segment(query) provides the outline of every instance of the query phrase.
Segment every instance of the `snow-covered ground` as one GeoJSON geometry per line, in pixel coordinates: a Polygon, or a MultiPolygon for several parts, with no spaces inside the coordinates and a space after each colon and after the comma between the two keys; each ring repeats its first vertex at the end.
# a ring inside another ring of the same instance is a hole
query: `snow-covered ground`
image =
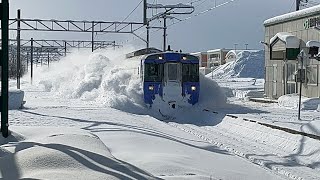
{"type": "MultiPolygon", "coordinates": [[[[317,139],[290,133],[264,126],[255,122],[250,122],[249,119],[295,129],[318,135],[320,125],[317,120],[320,114],[314,110],[302,110],[302,120],[297,120],[297,110],[281,106],[275,103],[269,104],[248,101],[248,96],[259,97],[264,83],[260,76],[246,77],[245,68],[239,68],[240,62],[224,70],[235,72],[242,77],[209,78],[201,77],[201,91],[199,104],[193,107],[165,112],[173,118],[165,118],[158,113],[158,109],[149,109],[143,104],[141,84],[137,74],[138,59],[125,60],[123,55],[133,49],[128,48],[114,51],[76,52],[48,68],[37,68],[31,85],[29,75],[22,79],[22,89],[25,93],[25,104],[23,110],[9,110],[9,117],[11,136],[7,139],[0,138],[0,176],[4,179],[20,179],[24,178],[43,179],[186,179],[320,179],[320,144],[317,139]]],[[[259,57],[259,54],[249,54],[240,57],[259,57]]],[[[10,85],[15,86],[14,80],[10,85]]]]}

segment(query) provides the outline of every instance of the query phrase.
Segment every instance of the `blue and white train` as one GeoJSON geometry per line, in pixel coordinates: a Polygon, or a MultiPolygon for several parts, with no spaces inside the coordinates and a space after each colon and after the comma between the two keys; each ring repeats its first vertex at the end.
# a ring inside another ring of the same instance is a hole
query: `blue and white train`
{"type": "Polygon", "coordinates": [[[172,109],[177,108],[177,106],[192,105],[196,104],[198,102],[200,89],[199,74],[199,59],[195,56],[188,54],[168,51],[166,52],[161,52],[150,54],[145,56],[141,59],[140,70],[140,76],[142,79],[143,84],[144,100],[145,103],[151,106],[157,101],[165,102],[169,104],[172,109]]]}

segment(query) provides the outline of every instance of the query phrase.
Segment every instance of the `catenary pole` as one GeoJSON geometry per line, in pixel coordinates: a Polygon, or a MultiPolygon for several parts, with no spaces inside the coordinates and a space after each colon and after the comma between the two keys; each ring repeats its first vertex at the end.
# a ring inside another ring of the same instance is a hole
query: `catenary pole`
{"type": "Polygon", "coordinates": [[[20,26],[21,12],[19,8],[17,11],[17,67],[16,71],[17,85],[17,89],[20,89],[20,85],[21,69],[21,53],[20,55],[21,41],[20,35],[21,31],[20,28],[21,28],[20,26]]]}
{"type": "Polygon", "coordinates": [[[8,52],[9,22],[9,0],[2,0],[0,5],[1,35],[1,39],[2,39],[0,55],[1,75],[1,108],[0,106],[1,112],[1,128],[2,136],[6,138],[7,138],[9,134],[8,125],[9,127],[8,118],[8,93],[9,95],[8,88],[8,58],[9,60],[8,52]]]}
{"type": "Polygon", "coordinates": [[[301,0],[296,0],[296,11],[299,11],[300,5],[301,0]]]}

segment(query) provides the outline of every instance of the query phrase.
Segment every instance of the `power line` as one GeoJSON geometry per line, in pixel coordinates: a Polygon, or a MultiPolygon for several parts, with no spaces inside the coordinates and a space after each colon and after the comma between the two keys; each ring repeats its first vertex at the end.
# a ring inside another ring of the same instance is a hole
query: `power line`
{"type": "Polygon", "coordinates": [[[123,22],[129,18],[132,14],[140,5],[143,1],[144,0],[141,0],[138,4],[127,16],[122,22],[123,22]]]}
{"type": "MultiPolygon", "coordinates": [[[[116,28],[122,23],[130,17],[136,9],[140,6],[143,1],[144,0],[141,0],[135,8],[123,19],[119,25],[116,25],[115,29],[116,28]]],[[[95,37],[99,36],[97,35],[103,35],[107,33],[100,34],[96,33],[95,37]]]]}
{"type": "Polygon", "coordinates": [[[196,14],[188,17],[184,19],[180,20],[169,25],[167,26],[169,27],[175,24],[177,24],[184,21],[191,19],[193,17],[195,17],[206,13],[217,8],[224,6],[235,1],[236,0],[232,0],[228,1],[218,5],[215,5],[215,6],[203,11],[196,14]]]}
{"type": "Polygon", "coordinates": [[[297,0],[293,0],[292,4],[289,11],[290,13],[292,9],[296,1],[297,0]]]}

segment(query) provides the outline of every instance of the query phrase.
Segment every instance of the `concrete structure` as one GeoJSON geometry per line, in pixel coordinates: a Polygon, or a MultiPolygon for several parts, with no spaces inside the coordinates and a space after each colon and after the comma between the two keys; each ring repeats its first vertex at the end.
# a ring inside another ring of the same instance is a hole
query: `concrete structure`
{"type": "Polygon", "coordinates": [[[286,94],[299,93],[299,83],[297,80],[299,73],[297,73],[301,66],[298,60],[297,56],[302,49],[306,53],[304,54],[311,58],[304,58],[304,62],[302,73],[304,81],[302,85],[302,95],[309,97],[320,97],[319,76],[319,61],[309,55],[310,49],[305,46],[308,44],[313,44],[309,42],[320,42],[320,5],[313,7],[279,16],[269,19],[264,22],[265,30],[265,38],[263,44],[265,44],[265,92],[266,96],[272,99],[276,99],[281,96],[286,94]]]}

